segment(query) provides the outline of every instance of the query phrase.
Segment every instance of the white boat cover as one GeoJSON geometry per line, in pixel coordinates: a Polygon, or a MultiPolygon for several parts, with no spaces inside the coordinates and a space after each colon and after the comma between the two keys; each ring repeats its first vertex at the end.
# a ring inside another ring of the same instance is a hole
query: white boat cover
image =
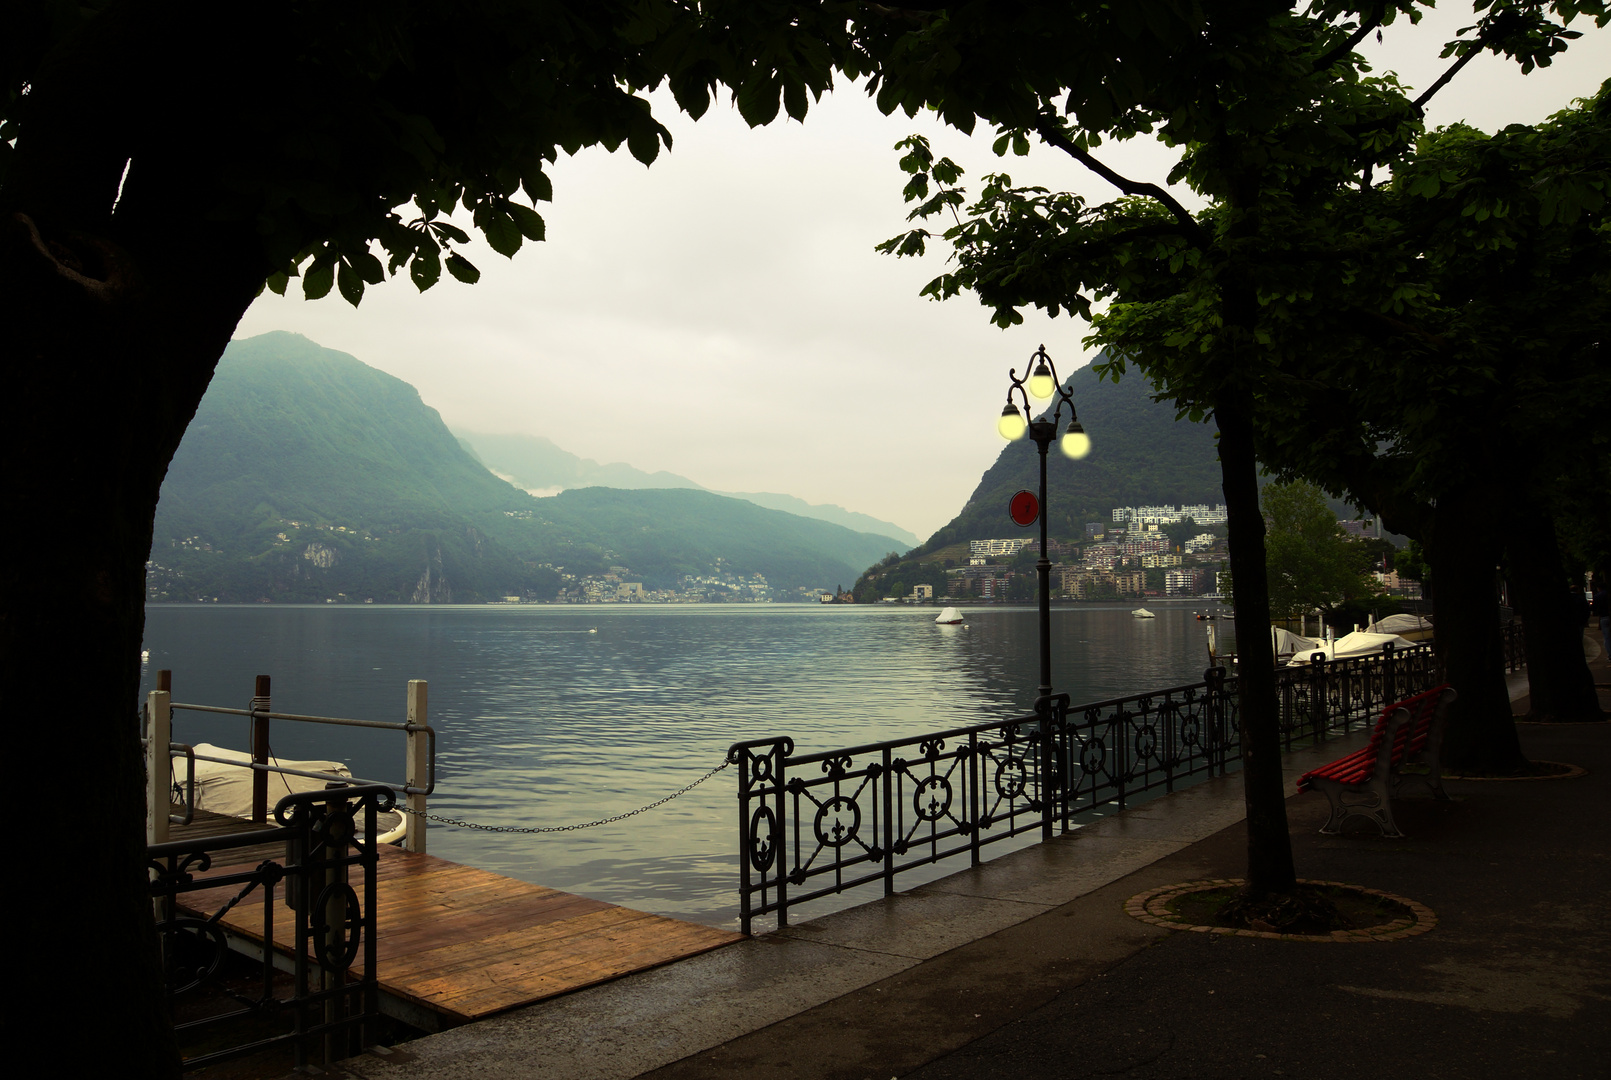
{"type": "Polygon", "coordinates": [[[1288,666],[1301,666],[1309,664],[1315,652],[1324,653],[1327,660],[1344,659],[1380,653],[1385,645],[1391,643],[1395,649],[1410,648],[1414,643],[1392,634],[1371,633],[1364,631],[1355,631],[1328,644],[1322,643],[1313,648],[1305,649],[1295,653],[1288,666]]]}
{"type": "Polygon", "coordinates": [[[936,618],[934,622],[945,624],[959,623],[963,621],[963,617],[958,608],[950,606],[943,608],[936,618]]]}
{"type": "Polygon", "coordinates": [[[1272,643],[1274,651],[1277,656],[1291,655],[1301,652],[1306,656],[1316,650],[1324,647],[1324,641],[1304,637],[1279,627],[1272,627],[1272,643]]]}
{"type": "Polygon", "coordinates": [[[1132,615],[1138,618],[1154,618],[1155,614],[1144,608],[1139,608],[1132,611],[1132,615]]]}
{"type": "Polygon", "coordinates": [[[1432,623],[1424,617],[1412,614],[1396,614],[1377,621],[1365,627],[1366,632],[1388,634],[1402,634],[1419,631],[1431,631],[1432,623]]]}
{"type": "MultiPolygon", "coordinates": [[[[241,762],[239,766],[199,760],[195,762],[196,809],[243,818],[250,818],[252,811],[252,773],[249,754],[202,743],[193,747],[197,755],[241,762]]],[[[271,815],[273,805],[287,794],[324,789],[327,781],[279,773],[269,773],[268,801],[271,815]]],[[[330,774],[331,780],[351,777],[351,772],[344,764],[332,761],[299,761],[271,758],[270,763],[279,767],[330,774]]],[[[183,790],[185,786],[187,762],[183,756],[175,756],[172,765],[175,783],[183,790]]]]}

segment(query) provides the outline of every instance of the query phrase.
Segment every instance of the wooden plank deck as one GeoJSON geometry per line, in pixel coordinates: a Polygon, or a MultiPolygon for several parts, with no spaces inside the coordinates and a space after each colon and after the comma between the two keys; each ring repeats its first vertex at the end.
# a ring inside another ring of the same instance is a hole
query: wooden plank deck
{"type": "MultiPolygon", "coordinates": [[[[452,1026],[714,949],[742,939],[737,933],[641,912],[512,879],[435,857],[382,846],[377,872],[377,975],[382,993],[427,1009],[452,1026]]],[[[261,889],[239,902],[220,922],[232,934],[261,946],[263,921],[261,889]]],[[[187,894],[182,905],[205,916],[213,913],[238,892],[228,887],[187,894]]],[[[275,950],[290,957],[294,915],[277,895],[275,907],[275,950]]],[[[283,849],[266,846],[245,856],[231,852],[227,860],[237,867],[284,856],[283,849]]],[[[190,838],[193,826],[175,830],[175,839],[190,838]]],[[[362,895],[361,876],[350,883],[362,895]]],[[[225,873],[230,867],[216,866],[211,873],[225,873]]]]}

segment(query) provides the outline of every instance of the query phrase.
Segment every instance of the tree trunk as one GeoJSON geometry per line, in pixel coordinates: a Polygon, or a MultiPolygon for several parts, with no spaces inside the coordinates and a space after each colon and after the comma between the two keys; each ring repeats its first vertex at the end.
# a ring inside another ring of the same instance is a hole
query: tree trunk
{"type": "Polygon", "coordinates": [[[1584,627],[1580,612],[1572,607],[1567,591],[1567,579],[1552,518],[1541,511],[1526,515],[1531,528],[1527,545],[1513,544],[1508,550],[1507,568],[1516,608],[1522,619],[1530,697],[1529,719],[1547,721],[1579,721],[1604,719],[1583,650],[1584,627]]]}
{"type": "Polygon", "coordinates": [[[1244,402],[1228,395],[1216,407],[1224,495],[1226,500],[1231,570],[1235,586],[1235,625],[1239,661],[1237,670],[1239,719],[1248,843],[1247,891],[1254,897],[1294,892],[1297,886],[1286,813],[1270,611],[1265,562],[1265,526],[1260,507],[1252,429],[1244,402]]]}
{"type": "MultiPolygon", "coordinates": [[[[51,782],[36,792],[28,839],[61,879],[48,896],[52,956],[30,969],[27,992],[17,996],[10,1023],[34,1044],[70,1049],[76,1070],[86,1075],[176,1076],[178,1057],[166,1006],[146,877],[143,767],[137,716],[146,560],[162,477],[235,325],[254,294],[257,257],[232,264],[194,236],[183,237],[181,258],[137,262],[108,242],[78,233],[40,234],[24,214],[0,218],[0,322],[6,329],[13,400],[21,403],[1,435],[14,501],[35,527],[14,531],[0,581],[7,599],[0,629],[6,699],[22,730],[56,737],[27,748],[50,762],[51,782]]],[[[32,908],[45,900],[24,894],[19,904],[32,908]]]]}
{"type": "Polygon", "coordinates": [[[1440,496],[1429,534],[1423,540],[1439,586],[1434,610],[1435,650],[1447,679],[1459,695],[1451,711],[1442,751],[1448,772],[1503,776],[1521,770],[1528,764],[1520,749],[1506,685],[1497,588],[1498,547],[1491,519],[1492,501],[1470,485],[1444,491],[1440,496]]]}

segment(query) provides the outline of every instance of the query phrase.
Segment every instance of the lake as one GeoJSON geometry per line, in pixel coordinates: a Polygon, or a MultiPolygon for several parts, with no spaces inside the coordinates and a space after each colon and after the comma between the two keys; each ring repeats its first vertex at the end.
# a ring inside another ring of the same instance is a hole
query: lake
{"type": "MultiPolygon", "coordinates": [[[[296,606],[158,605],[147,608],[142,696],[164,667],[173,671],[175,702],[246,707],[258,673],[272,676],[274,711],[402,721],[407,679],[429,680],[429,721],[437,732],[437,786],[430,812],[496,826],[559,826],[613,816],[664,796],[719,764],[731,742],[788,734],[804,752],[983,722],[1028,711],[1038,682],[1037,617],[1033,607],[972,607],[962,627],[937,627],[934,607],[765,605],[296,606]]],[[[653,912],[724,926],[736,924],[736,778],[729,770],[663,807],[610,826],[546,835],[497,834],[431,825],[430,853],[528,881],[653,912]]],[[[1053,683],[1079,703],[1198,681],[1207,665],[1206,628],[1192,613],[1205,605],[1149,601],[1157,619],[1134,619],[1129,604],[1063,606],[1052,611],[1053,683]]],[[[343,759],[359,777],[399,783],[403,776],[403,734],[275,722],[271,746],[279,757],[343,759]]],[[[182,712],[175,720],[175,741],[248,748],[245,719],[182,712]]],[[[1229,621],[1219,623],[1222,651],[1233,648],[1229,621]]]]}

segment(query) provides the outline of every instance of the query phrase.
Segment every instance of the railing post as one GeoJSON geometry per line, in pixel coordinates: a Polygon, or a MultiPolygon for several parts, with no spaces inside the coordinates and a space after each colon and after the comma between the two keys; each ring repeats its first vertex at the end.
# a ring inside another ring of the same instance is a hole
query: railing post
{"type": "Polygon", "coordinates": [[[1043,842],[1051,840],[1053,836],[1054,760],[1051,744],[1052,735],[1051,702],[1045,699],[1045,710],[1039,714],[1040,736],[1040,791],[1042,824],[1041,829],[1043,842]]]}
{"type": "Polygon", "coordinates": [[[967,811],[971,827],[970,844],[970,865],[977,867],[980,863],[980,838],[982,831],[980,824],[983,802],[979,787],[986,770],[982,768],[979,759],[979,745],[977,732],[969,732],[969,750],[968,767],[966,771],[969,798],[967,811]]]}
{"type": "MultiPolygon", "coordinates": [[[[1326,696],[1327,664],[1323,654],[1316,653],[1311,658],[1311,681],[1310,720],[1312,740],[1317,743],[1321,741],[1327,710],[1326,696]]],[[[1286,750],[1291,751],[1291,738],[1289,732],[1286,750]]]]}
{"type": "MultiPolygon", "coordinates": [[[[322,882],[325,957],[341,957],[344,953],[348,912],[347,887],[349,883],[348,847],[351,842],[349,803],[344,799],[334,799],[325,806],[326,834],[322,882]]],[[[323,1064],[329,1064],[348,1055],[345,1043],[351,1035],[334,1027],[349,1015],[347,995],[341,992],[348,982],[346,968],[321,962],[321,990],[329,994],[323,1004],[323,1023],[331,1027],[323,1037],[323,1064]]]]}
{"type": "Polygon", "coordinates": [[[1375,712],[1379,712],[1396,701],[1402,699],[1392,696],[1396,690],[1396,679],[1394,673],[1394,646],[1391,641],[1384,644],[1382,652],[1381,671],[1381,685],[1384,698],[1375,712]]]}
{"type": "Polygon", "coordinates": [[[741,933],[747,937],[751,934],[752,917],[751,910],[751,870],[754,846],[750,833],[749,796],[751,755],[748,750],[739,750],[736,746],[728,751],[728,760],[733,760],[736,754],[738,768],[737,781],[740,872],[740,913],[741,933]]]}
{"type": "Polygon", "coordinates": [[[893,771],[893,757],[890,749],[887,745],[882,751],[881,759],[882,771],[879,779],[882,783],[881,800],[882,818],[883,871],[884,896],[893,895],[894,890],[895,858],[894,791],[895,777],[893,771]]]}
{"type": "MultiPolygon", "coordinates": [[[[778,905],[777,928],[782,929],[788,925],[787,892],[789,881],[788,863],[790,858],[790,848],[789,823],[785,817],[787,802],[785,772],[785,741],[779,740],[774,743],[769,753],[774,754],[776,783],[774,795],[776,842],[776,889],[778,905]]],[[[798,821],[793,823],[796,832],[793,851],[798,851],[798,821]]]]}
{"type": "Polygon", "coordinates": [[[148,844],[167,843],[169,836],[171,773],[170,744],[172,737],[171,714],[171,693],[166,688],[148,692],[146,713],[147,835],[148,844]]]}
{"type": "MultiPolygon", "coordinates": [[[[257,675],[255,683],[255,691],[249,707],[251,714],[251,757],[254,766],[267,766],[270,757],[269,718],[264,714],[271,710],[270,677],[266,675],[257,675]]],[[[254,768],[252,780],[252,822],[263,823],[267,822],[268,800],[268,774],[262,767],[254,768]]]]}
{"type": "Polygon", "coordinates": [[[405,783],[410,790],[405,795],[405,836],[403,846],[407,851],[423,854],[427,853],[427,795],[423,792],[429,785],[430,768],[429,735],[424,729],[428,723],[428,688],[426,680],[410,680],[407,685],[407,739],[405,769],[405,783]]]}

